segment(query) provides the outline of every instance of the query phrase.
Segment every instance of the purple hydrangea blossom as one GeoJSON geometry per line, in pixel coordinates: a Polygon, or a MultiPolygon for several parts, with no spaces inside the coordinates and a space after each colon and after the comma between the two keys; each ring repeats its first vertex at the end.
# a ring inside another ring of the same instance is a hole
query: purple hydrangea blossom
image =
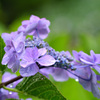
{"type": "Polygon", "coordinates": [[[80,81],[79,82],[83,87],[85,89],[92,92],[95,97],[100,98],[100,94],[99,87],[100,84],[99,84],[96,82],[100,80],[100,75],[97,76],[94,72],[94,71],[91,70],[90,67],[82,67],[84,68],[79,68],[69,74],[72,74],[73,77],[74,75],[76,76],[71,78],[75,78],[78,77],[76,78],[80,81]]]}
{"type": "MultiPolygon", "coordinates": [[[[20,69],[20,73],[23,77],[27,77],[33,75],[35,75],[38,71],[47,77],[48,77],[49,74],[53,76],[53,78],[57,81],[64,81],[68,80],[69,76],[71,78],[77,79],[79,82],[84,88],[85,89],[92,92],[95,97],[100,98],[100,93],[98,89],[99,86],[100,88],[100,84],[97,82],[100,81],[100,75],[96,75],[94,71],[91,70],[91,68],[93,68],[97,70],[100,74],[100,54],[95,54],[91,49],[90,54],[91,55],[88,55],[82,51],[79,52],[73,51],[73,58],[71,55],[68,51],[66,53],[65,51],[59,52],[56,51],[52,48],[45,42],[41,39],[45,39],[50,31],[49,28],[50,22],[44,18],[40,19],[39,17],[32,15],[30,18],[30,20],[23,21],[21,26],[18,28],[18,32],[12,32],[11,34],[3,33],[2,36],[6,45],[6,46],[4,49],[6,53],[5,54],[2,60],[2,64],[4,65],[8,65],[8,68],[11,68],[13,72],[16,72],[19,68],[20,64],[21,65],[20,69]],[[26,35],[33,35],[33,40],[28,40],[30,39],[25,40],[26,35]]],[[[3,89],[1,89],[0,92],[0,96],[4,97],[3,94],[6,98],[7,96],[10,97],[6,94],[4,94],[1,92],[4,91],[7,93],[7,91],[3,89]]],[[[15,95],[16,98],[16,92],[14,95],[15,95]]]]}
{"type": "MultiPolygon", "coordinates": [[[[0,92],[0,100],[4,100],[12,98],[17,99],[19,99],[18,94],[16,92],[12,92],[4,89],[2,87],[0,90],[1,94],[0,92]]],[[[2,82],[5,82],[11,79],[16,77],[17,76],[8,72],[5,72],[3,76],[2,77],[2,82]]],[[[22,79],[19,80],[14,82],[6,86],[9,88],[15,88],[16,86],[22,79]]]]}
{"type": "Polygon", "coordinates": [[[25,37],[27,35],[33,35],[37,37],[41,37],[39,38],[44,39],[48,36],[49,31],[50,33],[49,27],[50,23],[49,20],[44,19],[46,18],[42,18],[40,19],[39,17],[32,15],[31,14],[30,20],[26,20],[22,22],[22,27],[21,25],[18,29],[19,34],[20,32],[24,32],[25,37]]]}
{"type": "Polygon", "coordinates": [[[93,51],[92,49],[90,52],[90,56],[85,53],[82,51],[79,52],[79,53],[75,51],[73,51],[73,54],[76,60],[80,62],[76,64],[79,64],[79,66],[74,66],[78,68],[79,67],[91,67],[95,69],[100,73],[100,64],[99,66],[100,62],[100,54],[95,54],[93,51]]]}
{"type": "Polygon", "coordinates": [[[36,47],[32,48],[26,48],[25,54],[23,56],[22,60],[20,64],[21,66],[20,70],[20,74],[23,76],[28,76],[35,75],[38,71],[39,73],[39,68],[37,64],[36,63],[36,62],[40,64],[42,66],[48,66],[52,65],[56,62],[54,58],[52,56],[48,55],[46,55],[47,50],[44,48],[39,49],[36,47]]]}
{"type": "Polygon", "coordinates": [[[20,59],[24,51],[24,44],[25,36],[24,38],[23,33],[18,34],[17,32],[12,32],[11,34],[5,33],[2,34],[2,37],[6,45],[6,47],[4,49],[6,53],[5,54],[2,60],[2,64],[5,65],[7,65],[8,68],[12,69],[13,72],[15,72],[19,69],[20,59]]]}

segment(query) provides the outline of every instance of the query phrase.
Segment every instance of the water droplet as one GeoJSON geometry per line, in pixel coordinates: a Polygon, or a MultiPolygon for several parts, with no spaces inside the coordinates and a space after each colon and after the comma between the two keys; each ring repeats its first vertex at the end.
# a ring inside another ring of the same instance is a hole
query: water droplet
{"type": "Polygon", "coordinates": [[[80,79],[75,79],[76,82],[80,81],[78,80],[80,79]]]}
{"type": "Polygon", "coordinates": [[[13,84],[10,84],[10,88],[14,87],[13,86],[13,84]]]}
{"type": "Polygon", "coordinates": [[[11,90],[9,93],[10,94],[12,94],[11,90]]]}
{"type": "Polygon", "coordinates": [[[41,78],[42,81],[44,78],[41,78]]]}

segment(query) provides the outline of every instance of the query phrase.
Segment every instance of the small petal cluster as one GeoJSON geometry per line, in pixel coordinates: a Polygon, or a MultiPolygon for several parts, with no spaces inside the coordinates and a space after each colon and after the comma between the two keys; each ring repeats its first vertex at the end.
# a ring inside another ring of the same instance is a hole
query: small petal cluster
{"type": "Polygon", "coordinates": [[[55,63],[55,59],[51,56],[46,54],[47,50],[44,48],[39,49],[36,47],[32,48],[26,48],[26,49],[21,62],[20,63],[21,67],[20,70],[20,74],[23,76],[30,76],[35,75],[38,71],[39,73],[39,68],[37,64],[37,63],[41,65],[42,66],[46,66],[46,67],[54,64],[55,63]]]}
{"type": "Polygon", "coordinates": [[[8,68],[12,69],[12,72],[16,72],[19,68],[20,62],[20,58],[21,58],[24,51],[24,43],[25,39],[23,35],[23,33],[18,34],[17,32],[12,32],[11,34],[5,33],[3,33],[1,37],[2,37],[6,45],[4,49],[6,53],[5,54],[2,60],[2,64],[5,65],[7,65],[8,68]]]}
{"type": "MultiPolygon", "coordinates": [[[[4,89],[2,87],[0,90],[0,100],[4,100],[12,98],[17,99],[19,99],[19,97],[17,93],[16,92],[12,92],[4,89]]],[[[2,78],[2,82],[5,82],[11,79],[16,77],[16,75],[14,74],[8,73],[10,72],[5,72],[2,78]]],[[[9,88],[15,88],[18,83],[22,81],[20,80],[17,81],[6,86],[9,88]]]]}
{"type": "Polygon", "coordinates": [[[22,24],[18,29],[19,34],[21,32],[23,32],[25,36],[28,35],[33,35],[37,37],[41,37],[39,38],[44,39],[48,36],[49,31],[50,33],[49,27],[50,23],[49,20],[44,19],[46,18],[42,18],[40,19],[39,17],[32,15],[30,18],[30,20],[26,20],[22,22],[22,24]]]}
{"type": "Polygon", "coordinates": [[[99,63],[100,65],[100,61],[99,57],[100,59],[100,54],[95,54],[92,49],[90,52],[90,55],[88,55],[82,51],[79,52],[73,51],[74,60],[73,63],[73,68],[76,68],[76,70],[72,72],[70,71],[68,72],[70,72],[77,77],[73,77],[76,78],[80,81],[79,82],[84,88],[85,89],[92,92],[95,97],[100,98],[100,92],[98,88],[100,87],[100,84],[97,82],[100,81],[100,75],[96,75],[95,73],[91,68],[95,69],[96,70],[100,73],[100,67],[99,63]]]}
{"type": "Polygon", "coordinates": [[[45,39],[47,37],[49,32],[50,32],[49,28],[50,22],[44,18],[40,18],[36,16],[32,15],[30,18],[30,20],[27,20],[23,21],[21,26],[19,27],[17,32],[13,32],[10,34],[4,33],[3,32],[2,37],[6,45],[5,49],[4,47],[5,53],[5,54],[2,60],[2,64],[5,65],[7,65],[8,68],[12,69],[13,72],[15,72],[19,69],[20,74],[24,77],[26,77],[34,75],[38,72],[39,72],[49,78],[49,73],[53,77],[55,81],[65,81],[69,79],[67,78],[72,78],[79,82],[84,88],[85,89],[92,92],[95,97],[100,98],[100,93],[98,88],[100,87],[100,84],[97,82],[100,81],[100,75],[96,75],[94,71],[91,69],[95,69],[95,70],[100,73],[100,54],[95,54],[91,49],[90,54],[91,55],[88,55],[82,51],[79,52],[73,51],[73,56],[67,51],[62,51],[60,52],[56,51],[45,42],[42,40],[45,39]],[[28,35],[32,35],[34,39],[26,38],[27,34],[28,35]]]}
{"type": "Polygon", "coordinates": [[[56,61],[52,56],[47,54],[47,51],[45,47],[44,48],[40,48],[39,50],[39,48],[32,45],[32,47],[28,47],[27,49],[26,45],[30,46],[29,45],[29,43],[27,41],[26,36],[28,35],[32,35],[34,39],[34,37],[41,39],[40,40],[45,38],[47,37],[50,30],[49,29],[50,22],[44,18],[39,19],[41,18],[38,17],[33,15],[30,18],[30,20],[27,20],[22,22],[22,26],[20,26],[16,32],[12,32],[11,34],[5,33],[3,33],[1,37],[2,37],[6,45],[4,49],[5,50],[5,54],[2,60],[2,64],[5,65],[13,71],[11,72],[15,72],[19,70],[18,69],[20,70],[20,74],[23,76],[28,76],[35,75],[38,71],[39,73],[39,65],[38,67],[37,63],[42,66],[47,66],[45,67],[53,65],[56,61]]]}
{"type": "Polygon", "coordinates": [[[75,58],[79,63],[76,64],[82,63],[81,64],[83,65],[81,66],[77,66],[78,67],[82,67],[82,66],[84,67],[88,67],[88,66],[93,68],[96,69],[100,74],[100,54],[95,54],[92,49],[90,52],[90,55],[88,55],[85,53],[81,51],[79,53],[75,51],[73,51],[73,54],[75,58]]]}

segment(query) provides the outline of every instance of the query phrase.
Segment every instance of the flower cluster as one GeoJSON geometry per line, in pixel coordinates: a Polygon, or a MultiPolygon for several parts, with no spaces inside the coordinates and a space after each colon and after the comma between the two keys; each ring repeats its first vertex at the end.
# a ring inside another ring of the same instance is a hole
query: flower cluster
{"type": "Polygon", "coordinates": [[[64,81],[68,80],[69,76],[71,78],[73,78],[81,84],[84,88],[85,89],[92,92],[95,97],[100,98],[100,93],[98,88],[100,87],[100,84],[97,82],[100,81],[100,75],[96,75],[94,71],[91,69],[95,69],[95,70],[100,73],[100,54],[95,54],[91,49],[90,54],[91,55],[88,55],[81,51],[79,52],[73,51],[73,57],[67,50],[66,52],[64,51],[60,52],[56,51],[45,42],[42,40],[45,39],[47,37],[49,32],[50,32],[49,28],[50,22],[44,18],[40,19],[39,17],[32,15],[30,18],[30,20],[23,21],[21,26],[17,29],[19,30],[15,32],[10,33],[12,34],[4,33],[3,32],[2,37],[6,45],[4,49],[5,50],[5,54],[2,60],[2,64],[8,66],[8,68],[12,69],[13,72],[15,72],[19,69],[20,74],[24,77],[26,77],[34,75],[38,72],[39,72],[48,77],[49,74],[53,76],[53,78],[57,81],[64,81]],[[28,35],[32,35],[33,37],[32,39],[28,38],[25,37],[28,35]]]}

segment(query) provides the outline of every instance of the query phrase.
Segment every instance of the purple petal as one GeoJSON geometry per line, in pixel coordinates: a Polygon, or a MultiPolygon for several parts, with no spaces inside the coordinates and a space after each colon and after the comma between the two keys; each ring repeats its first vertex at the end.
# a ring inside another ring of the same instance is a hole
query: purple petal
{"type": "Polygon", "coordinates": [[[31,15],[30,20],[31,23],[39,23],[37,22],[41,19],[40,18],[34,15],[31,15]]]}
{"type": "Polygon", "coordinates": [[[100,81],[100,75],[96,75],[98,81],[100,81]]]}
{"type": "Polygon", "coordinates": [[[10,72],[5,72],[2,77],[2,82],[5,82],[11,79],[16,77],[16,75],[14,74],[8,73],[10,72]]]}
{"type": "Polygon", "coordinates": [[[20,63],[20,65],[24,68],[36,62],[33,61],[35,60],[25,61],[27,60],[22,60],[20,63]]]}
{"type": "Polygon", "coordinates": [[[24,77],[26,77],[34,75],[38,72],[39,72],[39,69],[37,65],[36,64],[32,64],[30,65],[25,68],[21,67],[19,73],[20,71],[20,74],[24,77]]]}
{"type": "Polygon", "coordinates": [[[81,70],[79,70],[76,72],[76,75],[78,73],[79,76],[81,77],[81,78],[79,78],[79,82],[84,87],[84,89],[86,89],[86,90],[91,91],[91,80],[90,77],[91,77],[91,71],[89,67],[87,67],[83,69],[83,68],[81,70]],[[90,79],[89,81],[86,81],[85,79],[90,79]],[[81,78],[83,78],[82,80],[81,78]],[[78,71],[80,71],[78,72],[78,71]],[[84,80],[83,80],[84,79],[84,80]]]}
{"type": "Polygon", "coordinates": [[[69,51],[66,51],[66,55],[69,57],[72,57],[69,51]]]}
{"type": "Polygon", "coordinates": [[[53,65],[56,61],[53,57],[49,55],[46,55],[36,60],[40,65],[44,66],[48,66],[53,65]]]}
{"type": "Polygon", "coordinates": [[[79,55],[77,51],[73,50],[72,52],[75,59],[79,61],[79,55]]]}
{"type": "Polygon", "coordinates": [[[13,40],[13,42],[15,49],[17,52],[18,53],[22,52],[24,48],[24,44],[25,36],[24,38],[23,33],[21,33],[17,35],[16,39],[13,40]]]}
{"type": "Polygon", "coordinates": [[[8,68],[12,68],[17,60],[14,54],[10,59],[7,66],[8,68]]]}
{"type": "Polygon", "coordinates": [[[30,33],[35,30],[38,24],[38,21],[41,19],[39,17],[32,15],[30,18],[30,25],[29,23],[25,30],[25,34],[23,35],[26,35],[30,33]]]}
{"type": "Polygon", "coordinates": [[[13,53],[14,49],[12,47],[4,56],[2,60],[2,64],[5,65],[10,61],[13,56],[13,53]]]}
{"type": "Polygon", "coordinates": [[[29,99],[25,99],[28,100],[33,100],[31,98],[27,98],[29,99]]]}
{"type": "Polygon", "coordinates": [[[51,72],[51,74],[53,77],[55,81],[61,81],[62,82],[68,80],[69,77],[66,70],[59,68],[55,68],[52,74],[51,72]]]}
{"type": "Polygon", "coordinates": [[[37,46],[36,48],[35,46],[32,51],[32,56],[34,60],[38,59],[39,55],[37,46]]]}
{"type": "Polygon", "coordinates": [[[49,31],[50,32],[49,28],[44,28],[46,29],[39,29],[38,32],[39,36],[41,39],[45,39],[48,35],[49,31]]]}
{"type": "Polygon", "coordinates": [[[96,59],[95,63],[98,64],[100,64],[100,54],[95,54],[96,58],[96,59]]]}
{"type": "Polygon", "coordinates": [[[92,67],[95,68],[100,74],[100,66],[99,65],[96,65],[92,67]]]}
{"type": "Polygon", "coordinates": [[[33,23],[29,25],[28,25],[25,30],[25,34],[23,35],[28,35],[30,33],[34,30],[35,30],[38,23],[33,23]]]}
{"type": "Polygon", "coordinates": [[[20,66],[20,62],[21,61],[17,60],[16,61],[12,67],[11,68],[11,69],[13,73],[17,72],[20,66]]]}
{"type": "Polygon", "coordinates": [[[91,89],[94,96],[98,98],[100,98],[100,90],[99,90],[97,85],[92,83],[91,85],[91,89]]]}
{"type": "Polygon", "coordinates": [[[92,79],[91,84],[91,88],[92,92],[95,97],[100,98],[100,91],[99,91],[97,83],[97,79],[96,75],[92,70],[92,76],[91,81],[92,79]]]}
{"type": "Polygon", "coordinates": [[[93,63],[90,62],[80,57],[80,61],[85,63],[86,64],[92,65],[93,63]]]}
{"type": "Polygon", "coordinates": [[[42,49],[38,49],[39,56],[41,56],[45,55],[47,51],[46,48],[40,48],[42,49]]]}
{"type": "Polygon", "coordinates": [[[22,26],[21,25],[18,29],[18,32],[24,32],[25,30],[26,29],[22,26]]]}
{"type": "Polygon", "coordinates": [[[23,56],[23,60],[28,61],[33,61],[34,58],[34,60],[38,58],[38,51],[37,47],[33,47],[35,48],[26,48],[25,54],[23,56]]]}
{"type": "Polygon", "coordinates": [[[92,49],[90,52],[92,58],[94,62],[96,61],[96,57],[94,51],[92,49]]]}
{"type": "Polygon", "coordinates": [[[6,33],[2,33],[2,34],[1,36],[6,44],[8,41],[12,39],[11,36],[11,34],[6,33]]]}
{"type": "Polygon", "coordinates": [[[48,27],[50,25],[50,21],[45,19],[46,18],[43,18],[39,20],[37,28],[39,29],[43,29],[48,27]]]}
{"type": "Polygon", "coordinates": [[[92,61],[91,56],[88,55],[82,51],[79,52],[80,57],[89,62],[92,62],[93,60],[92,61]]]}
{"type": "Polygon", "coordinates": [[[5,54],[2,60],[2,65],[6,65],[9,61],[10,59],[7,54],[5,54]]]}
{"type": "Polygon", "coordinates": [[[26,21],[22,21],[22,25],[25,26],[23,25],[27,25],[31,22],[28,20],[24,20],[26,21]]]}

